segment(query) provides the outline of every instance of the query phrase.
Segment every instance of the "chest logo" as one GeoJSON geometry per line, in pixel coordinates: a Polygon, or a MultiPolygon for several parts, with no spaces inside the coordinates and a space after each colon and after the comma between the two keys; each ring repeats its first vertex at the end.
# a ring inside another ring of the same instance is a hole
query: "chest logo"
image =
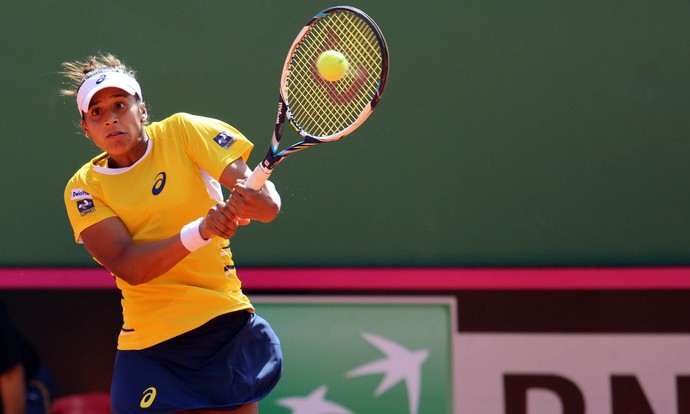
{"type": "Polygon", "coordinates": [[[165,187],[167,176],[165,172],[161,172],[156,175],[155,181],[152,188],[152,194],[155,196],[159,195],[162,192],[164,187],[165,187]]]}

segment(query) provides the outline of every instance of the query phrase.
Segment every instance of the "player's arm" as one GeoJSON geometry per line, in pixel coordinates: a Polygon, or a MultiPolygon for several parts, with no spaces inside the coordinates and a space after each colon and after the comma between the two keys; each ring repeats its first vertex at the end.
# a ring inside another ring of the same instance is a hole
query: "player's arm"
{"type": "Polygon", "coordinates": [[[24,369],[21,363],[20,363],[0,374],[0,392],[4,414],[24,414],[26,411],[26,394],[24,369]]]}
{"type": "Polygon", "coordinates": [[[244,181],[252,172],[241,157],[227,166],[222,173],[220,180],[221,184],[232,191],[232,195],[229,199],[225,208],[232,214],[242,218],[256,220],[263,222],[269,222],[276,218],[280,210],[281,204],[281,199],[277,190],[272,182],[267,181],[261,189],[257,191],[251,189],[245,186],[244,181]]]}
{"type": "MultiPolygon", "coordinates": [[[[118,277],[133,285],[144,283],[154,279],[169,270],[190,253],[182,242],[180,233],[165,239],[149,242],[135,242],[123,222],[117,217],[109,217],[87,228],[81,232],[81,238],[86,248],[96,260],[118,277]]],[[[234,235],[238,225],[233,215],[224,209],[225,203],[219,203],[207,213],[198,229],[199,235],[204,239],[209,239],[215,236],[219,236],[228,239],[234,235]]]]}

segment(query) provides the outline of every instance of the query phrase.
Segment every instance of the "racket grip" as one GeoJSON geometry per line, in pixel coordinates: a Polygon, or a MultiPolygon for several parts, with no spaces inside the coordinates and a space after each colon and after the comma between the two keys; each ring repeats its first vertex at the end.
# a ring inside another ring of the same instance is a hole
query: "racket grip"
{"type": "Polygon", "coordinates": [[[245,181],[245,186],[253,190],[257,190],[261,189],[270,176],[271,170],[264,167],[261,162],[253,171],[249,178],[245,181]]]}

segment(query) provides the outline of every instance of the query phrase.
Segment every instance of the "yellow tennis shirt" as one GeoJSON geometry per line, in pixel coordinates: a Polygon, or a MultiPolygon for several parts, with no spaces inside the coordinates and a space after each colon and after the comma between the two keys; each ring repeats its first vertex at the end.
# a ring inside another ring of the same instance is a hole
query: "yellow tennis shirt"
{"type": "MultiPolygon", "coordinates": [[[[253,146],[238,130],[219,120],[180,113],[145,127],[149,141],[145,155],[132,166],[125,168],[107,168],[107,155],[103,153],[81,167],[66,185],[64,199],[76,242],[81,243],[80,234],[86,228],[109,217],[117,216],[126,226],[135,242],[154,241],[170,237],[178,233],[183,225],[205,214],[218,201],[222,200],[222,192],[218,181],[225,167],[240,157],[246,161],[253,146]]],[[[117,285],[122,293],[123,324],[118,343],[118,349],[127,350],[146,348],[193,329],[221,314],[242,309],[253,309],[251,303],[241,290],[241,283],[236,274],[228,241],[216,237],[211,243],[191,253],[166,273],[149,282],[134,286],[115,276],[117,285]]]]}

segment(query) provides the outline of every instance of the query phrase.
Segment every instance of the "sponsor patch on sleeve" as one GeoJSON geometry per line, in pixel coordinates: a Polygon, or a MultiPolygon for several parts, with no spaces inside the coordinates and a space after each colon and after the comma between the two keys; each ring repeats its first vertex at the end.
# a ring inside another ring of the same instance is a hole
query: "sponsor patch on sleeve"
{"type": "Polygon", "coordinates": [[[76,188],[71,190],[71,200],[92,199],[92,197],[88,192],[81,188],[76,188]]]}
{"type": "Polygon", "coordinates": [[[229,148],[233,145],[236,140],[235,138],[225,131],[222,131],[213,139],[218,145],[225,149],[229,148]]]}
{"type": "Polygon", "coordinates": [[[90,199],[83,199],[76,201],[77,208],[81,216],[84,216],[94,212],[96,210],[92,199],[88,198],[90,199]]]}

